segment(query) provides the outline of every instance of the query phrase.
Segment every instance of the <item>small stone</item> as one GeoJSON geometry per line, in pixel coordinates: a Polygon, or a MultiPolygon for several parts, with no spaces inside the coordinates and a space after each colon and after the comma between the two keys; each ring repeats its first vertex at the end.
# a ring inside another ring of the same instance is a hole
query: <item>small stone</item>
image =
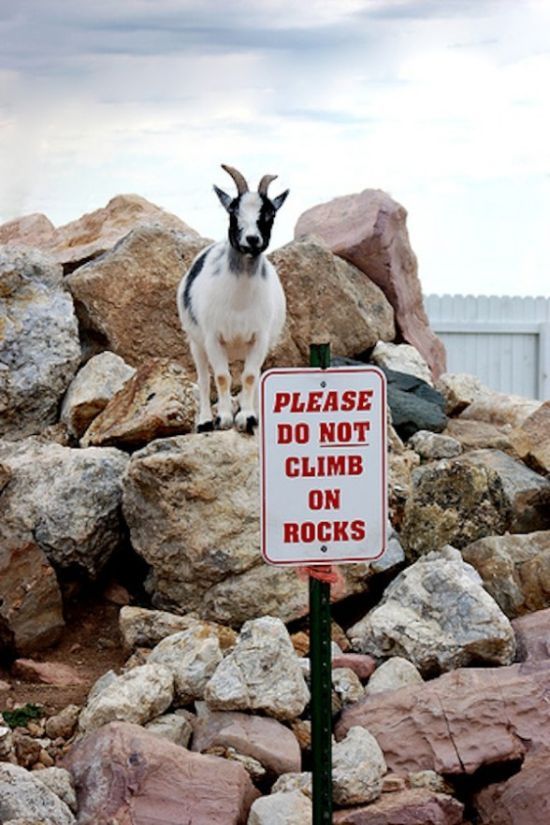
{"type": "Polygon", "coordinates": [[[105,589],[103,592],[103,597],[109,602],[118,606],[127,606],[130,602],[130,595],[127,589],[122,585],[116,582],[111,582],[105,589]]]}
{"type": "Polygon", "coordinates": [[[0,692],[6,692],[12,689],[12,688],[11,684],[5,681],[1,680],[0,681],[0,692]]]}
{"type": "Polygon", "coordinates": [[[333,669],[338,668],[348,668],[354,671],[360,680],[365,681],[372,675],[376,668],[376,662],[374,658],[366,654],[350,653],[346,653],[332,659],[332,665],[333,669]]]}
{"type": "Polygon", "coordinates": [[[453,787],[439,774],[432,770],[426,770],[409,773],[406,780],[409,787],[414,788],[426,788],[436,793],[453,794],[454,792],[453,787]]]}
{"type": "Polygon", "coordinates": [[[364,727],[353,727],[348,732],[345,738],[333,747],[333,789],[334,801],[340,805],[355,805],[373,801],[381,795],[382,779],[387,770],[383,754],[376,740],[364,727]]]}
{"type": "Polygon", "coordinates": [[[477,377],[463,373],[456,374],[450,373],[444,373],[436,380],[436,388],[442,394],[445,399],[446,411],[447,415],[457,415],[461,412],[483,393],[483,386],[477,377]]]}
{"type": "Polygon", "coordinates": [[[365,696],[365,690],[358,677],[352,669],[348,668],[334,668],[332,671],[332,682],[334,690],[340,699],[341,703],[343,707],[356,702],[365,696]]]}
{"type": "Polygon", "coordinates": [[[39,761],[42,748],[40,742],[28,735],[20,733],[16,730],[13,735],[13,739],[14,749],[18,764],[25,768],[29,768],[39,761]]]}
{"type": "Polygon", "coordinates": [[[381,367],[385,367],[395,371],[414,375],[429,384],[433,386],[433,382],[431,372],[429,367],[425,360],[415,347],[407,344],[396,344],[389,342],[379,341],[372,352],[370,358],[372,362],[381,367]]]}
{"type": "Polygon", "coordinates": [[[290,772],[281,775],[274,784],[271,789],[271,793],[284,792],[299,790],[310,798],[312,798],[312,772],[290,772]]]}
{"type": "Polygon", "coordinates": [[[388,774],[382,778],[382,782],[381,793],[395,793],[406,789],[407,784],[404,778],[398,775],[392,774],[388,774]]]}
{"type": "Polygon", "coordinates": [[[408,660],[398,656],[395,656],[383,663],[374,673],[371,677],[365,689],[365,693],[369,695],[389,690],[397,690],[407,685],[421,683],[423,680],[421,675],[417,668],[408,660]]]}
{"type": "Polygon", "coordinates": [[[296,632],[298,633],[291,634],[290,638],[293,646],[298,656],[303,657],[307,656],[309,653],[309,635],[303,631],[296,632]]]}
{"type": "Polygon", "coordinates": [[[174,713],[170,713],[158,717],[147,723],[145,727],[149,732],[154,733],[165,738],[173,743],[182,747],[188,747],[191,738],[193,734],[193,727],[191,723],[185,716],[174,713]]]}
{"type": "Polygon", "coordinates": [[[0,726],[0,761],[4,761],[11,755],[13,747],[13,739],[11,729],[8,727],[0,726]]]}
{"type": "Polygon", "coordinates": [[[294,791],[276,793],[258,799],[253,803],[248,820],[248,825],[310,825],[312,813],[312,804],[310,799],[298,789],[294,791]]]}
{"type": "Polygon", "coordinates": [[[206,686],[223,657],[217,634],[208,624],[198,623],[193,627],[165,638],[155,647],[148,658],[148,665],[162,665],[172,672],[174,679],[175,698],[180,706],[184,706],[195,700],[203,698],[206,686]]]}
{"type": "Polygon", "coordinates": [[[419,430],[408,440],[408,446],[415,450],[423,460],[428,461],[436,460],[446,458],[452,458],[458,455],[462,452],[462,447],[459,441],[449,436],[430,432],[425,430],[419,430]]]}
{"type": "Polygon", "coordinates": [[[311,750],[311,724],[310,720],[295,719],[291,723],[291,728],[297,739],[302,751],[307,751],[311,750]]]}
{"type": "Polygon", "coordinates": [[[42,683],[59,687],[75,686],[84,684],[84,680],[72,666],[58,662],[40,662],[29,659],[20,658],[15,661],[12,667],[12,671],[13,675],[27,682],[38,683],[42,683]]]}
{"type": "Polygon", "coordinates": [[[45,768],[49,768],[55,765],[55,761],[50,755],[46,749],[42,748],[39,755],[39,761],[45,768]]]}

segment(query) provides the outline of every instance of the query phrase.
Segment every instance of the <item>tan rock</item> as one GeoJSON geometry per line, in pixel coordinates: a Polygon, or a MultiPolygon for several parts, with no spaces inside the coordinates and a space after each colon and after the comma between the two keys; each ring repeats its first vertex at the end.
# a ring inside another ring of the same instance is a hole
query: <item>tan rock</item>
{"type": "Polygon", "coordinates": [[[0,225],[0,244],[24,246],[36,248],[43,248],[49,244],[55,235],[55,227],[45,215],[38,213],[35,213],[14,219],[0,225]]]}
{"type": "Polygon", "coordinates": [[[546,401],[518,427],[511,432],[510,439],[513,447],[522,460],[538,472],[545,474],[550,474],[550,401],[546,401]]]}
{"type": "Polygon", "coordinates": [[[203,698],[206,685],[213,675],[223,656],[216,631],[205,623],[197,623],[195,626],[167,637],[158,643],[152,651],[147,661],[149,665],[161,665],[170,670],[174,678],[174,703],[182,707],[203,698]]]}
{"type": "Polygon", "coordinates": [[[408,344],[397,344],[379,341],[374,348],[369,359],[377,365],[388,369],[413,375],[433,386],[433,381],[430,369],[425,360],[416,348],[408,344]]]}
{"type": "Polygon", "coordinates": [[[460,415],[461,419],[482,421],[499,426],[506,425],[519,426],[541,406],[541,401],[527,399],[520,396],[508,395],[487,390],[473,401],[460,415]]]}
{"type": "Polygon", "coordinates": [[[142,823],[147,825],[155,820],[163,825],[182,825],[182,815],[198,825],[242,825],[246,822],[251,803],[258,796],[245,769],[237,762],[190,752],[136,725],[124,723],[112,723],[79,741],[72,749],[65,761],[79,792],[79,825],[110,825],[113,821],[142,823]]]}
{"type": "Polygon", "coordinates": [[[311,825],[312,806],[311,799],[299,790],[292,790],[283,792],[276,792],[255,801],[251,809],[247,825],[311,825]]]}
{"type": "Polygon", "coordinates": [[[71,738],[76,728],[80,711],[79,705],[68,705],[58,713],[48,718],[45,723],[45,731],[47,736],[52,739],[62,738],[67,740],[71,738]]]}
{"type": "Polygon", "coordinates": [[[449,419],[444,434],[456,439],[462,446],[463,450],[496,449],[509,453],[514,453],[510,439],[511,425],[498,426],[486,422],[458,418],[449,419]]]}
{"type": "Polygon", "coordinates": [[[423,679],[417,668],[410,661],[398,656],[389,659],[380,666],[371,676],[365,690],[366,694],[370,695],[390,690],[397,690],[408,685],[421,683],[423,679]]]}
{"type": "Polygon", "coordinates": [[[80,438],[96,416],[102,411],[110,400],[123,386],[128,379],[135,373],[135,369],[126,364],[122,358],[111,352],[105,351],[91,358],[79,371],[71,383],[63,401],[61,412],[61,417],[73,435],[80,438]]]}
{"type": "Polygon", "coordinates": [[[442,394],[445,399],[446,406],[445,410],[448,415],[457,415],[465,409],[478,397],[486,391],[481,382],[477,377],[468,374],[460,373],[444,373],[438,377],[436,384],[436,389],[442,394]]]}
{"type": "Polygon", "coordinates": [[[66,270],[71,271],[77,266],[98,256],[113,248],[121,239],[138,226],[153,224],[166,229],[181,232],[191,237],[198,237],[197,233],[175,215],[167,212],[144,198],[134,194],[121,194],[111,199],[106,207],[95,210],[57,229],[54,236],[49,242],[48,247],[57,260],[63,264],[66,270]]]}
{"type": "Polygon", "coordinates": [[[73,666],[59,662],[40,662],[24,658],[16,659],[12,666],[12,671],[13,675],[27,682],[36,683],[41,683],[60,687],[64,687],[84,684],[84,680],[73,666]]]}
{"type": "Polygon", "coordinates": [[[550,530],[520,535],[490,536],[470,544],[462,550],[463,558],[477,570],[481,577],[485,587],[509,618],[514,618],[527,613],[550,607],[550,530]]]}
{"type": "Polygon", "coordinates": [[[395,311],[396,323],[405,342],[416,347],[428,363],[435,378],[445,370],[445,351],[442,343],[431,330],[423,305],[421,287],[418,277],[416,257],[411,247],[406,226],[406,210],[388,195],[380,190],[367,189],[358,194],[341,197],[314,207],[300,216],[295,229],[295,237],[299,238],[306,234],[317,234],[326,241],[333,252],[356,266],[381,288],[395,311]]]}
{"type": "Polygon", "coordinates": [[[120,356],[130,365],[137,366],[146,358],[163,357],[179,360],[193,369],[185,338],[178,318],[175,295],[180,280],[194,258],[209,242],[203,239],[190,237],[177,231],[157,227],[145,226],[132,231],[111,251],[69,275],[66,280],[75,300],[82,328],[102,337],[106,347],[120,356]]]}
{"type": "Polygon", "coordinates": [[[457,800],[450,796],[437,793],[427,789],[408,789],[403,791],[384,795],[377,801],[366,806],[336,812],[333,819],[334,825],[393,825],[397,823],[401,825],[463,825],[463,805],[457,800]]]}
{"type": "Polygon", "coordinates": [[[371,347],[379,340],[392,340],[395,336],[393,312],[382,291],[355,267],[339,259],[311,238],[286,245],[269,256],[280,277],[287,298],[287,321],[281,342],[267,360],[270,365],[298,366],[309,364],[309,344],[316,341],[330,340],[332,355],[353,356],[371,347]]]}
{"type": "Polygon", "coordinates": [[[444,775],[474,774],[480,767],[514,762],[523,758],[526,748],[547,747],[550,739],[550,705],[544,701],[548,683],[548,663],[531,663],[495,668],[470,668],[456,670],[420,685],[409,686],[398,691],[368,696],[361,702],[344,710],[336,729],[336,737],[341,739],[352,726],[363,725],[375,736],[382,749],[389,769],[401,774],[429,769],[444,775]]]}
{"type": "Polygon", "coordinates": [[[197,409],[197,389],[180,363],[166,358],[156,358],[147,360],[111,399],[93,421],[81,441],[82,446],[102,446],[115,445],[127,447],[140,447],[156,438],[193,432],[197,409]]]}
{"type": "Polygon", "coordinates": [[[356,805],[373,801],[381,795],[382,783],[382,778],[387,768],[382,751],[374,736],[363,727],[356,726],[349,729],[345,737],[333,746],[333,768],[332,772],[334,801],[339,805],[356,805]]]}
{"type": "Polygon", "coordinates": [[[151,610],[146,608],[131,606],[124,606],[119,613],[119,627],[126,649],[132,650],[138,647],[153,647],[164,638],[180,631],[185,630],[197,623],[197,617],[193,615],[186,615],[180,616],[163,611],[151,610]]]}

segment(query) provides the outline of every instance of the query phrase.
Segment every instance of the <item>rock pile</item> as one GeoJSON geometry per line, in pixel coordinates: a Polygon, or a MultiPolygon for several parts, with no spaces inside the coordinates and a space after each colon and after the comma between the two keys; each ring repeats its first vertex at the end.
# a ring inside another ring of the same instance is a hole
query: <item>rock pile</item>
{"type": "MultiPolygon", "coordinates": [[[[209,243],[180,220],[136,196],[118,196],[108,206],[58,230],[37,214],[0,226],[0,659],[8,668],[0,681],[0,820],[8,825],[110,825],[114,823],[181,825],[183,815],[196,825],[305,825],[311,821],[311,737],[306,583],[292,570],[270,568],[259,561],[258,440],[233,431],[195,434],[196,392],[186,342],[179,328],[174,297],[176,285],[192,258],[209,243]],[[69,601],[93,584],[119,605],[119,632],[126,662],[83,684],[82,670],[50,659],[50,648],[63,636],[69,601]],[[18,703],[9,696],[22,684],[46,685],[50,696],[70,684],[86,690],[83,700],[56,708],[18,703]]],[[[288,324],[270,363],[289,366],[307,363],[309,341],[329,335],[337,364],[375,362],[386,372],[391,416],[389,462],[390,540],[387,554],[375,563],[344,566],[332,593],[340,624],[333,627],[334,823],[380,825],[546,825],[549,813],[545,779],[550,758],[550,718],[546,698],[550,676],[550,404],[504,396],[484,388],[476,378],[444,373],[444,351],[427,324],[403,208],[376,190],[311,209],[297,223],[296,240],[272,254],[288,294],[288,324]]]]}

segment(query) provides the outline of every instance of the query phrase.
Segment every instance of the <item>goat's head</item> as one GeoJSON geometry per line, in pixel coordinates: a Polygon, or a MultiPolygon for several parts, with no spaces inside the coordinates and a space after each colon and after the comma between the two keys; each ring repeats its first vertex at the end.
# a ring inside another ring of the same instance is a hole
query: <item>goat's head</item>
{"type": "Polygon", "coordinates": [[[233,248],[243,254],[255,257],[262,253],[269,244],[274,219],[277,211],[281,207],[289,193],[288,189],[273,199],[269,198],[267,192],[269,185],[277,176],[271,175],[266,175],[261,179],[257,193],[250,191],[244,176],[232,167],[222,164],[222,168],[231,176],[237,186],[238,194],[233,198],[215,185],[214,189],[220,201],[230,216],[229,235],[229,240],[233,248]]]}

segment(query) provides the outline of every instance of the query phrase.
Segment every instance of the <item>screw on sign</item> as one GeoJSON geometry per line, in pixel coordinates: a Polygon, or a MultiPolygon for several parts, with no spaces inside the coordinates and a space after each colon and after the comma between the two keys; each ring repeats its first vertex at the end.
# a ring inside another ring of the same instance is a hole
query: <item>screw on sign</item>
{"type": "Polygon", "coordinates": [[[260,384],[261,436],[261,484],[262,488],[261,533],[262,555],[269,564],[281,566],[307,566],[310,576],[310,628],[313,803],[313,825],[332,823],[332,750],[330,617],[330,578],[319,571],[329,571],[332,563],[362,562],[379,558],[386,548],[387,500],[386,462],[386,388],[384,374],[375,367],[330,369],[329,345],[311,346],[311,369],[275,369],[264,374],[260,384]]]}

